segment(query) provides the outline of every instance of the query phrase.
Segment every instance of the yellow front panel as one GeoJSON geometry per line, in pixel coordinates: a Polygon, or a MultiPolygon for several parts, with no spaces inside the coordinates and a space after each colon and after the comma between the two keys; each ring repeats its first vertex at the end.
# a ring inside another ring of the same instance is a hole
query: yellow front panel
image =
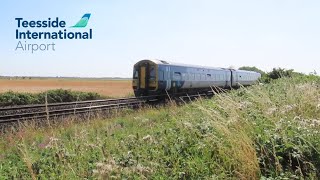
{"type": "Polygon", "coordinates": [[[145,88],[146,84],[145,80],[146,78],[145,79],[146,75],[146,67],[141,67],[140,72],[140,88],[145,88]]]}
{"type": "Polygon", "coordinates": [[[157,84],[155,80],[151,81],[149,81],[149,87],[157,87],[157,84]]]}
{"type": "Polygon", "coordinates": [[[132,82],[132,86],[135,88],[137,88],[137,83],[138,85],[137,79],[133,79],[132,82]]]}

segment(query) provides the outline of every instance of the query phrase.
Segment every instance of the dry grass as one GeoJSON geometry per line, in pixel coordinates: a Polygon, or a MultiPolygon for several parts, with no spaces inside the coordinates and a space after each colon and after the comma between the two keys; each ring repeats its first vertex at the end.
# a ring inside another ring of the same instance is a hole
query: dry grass
{"type": "Polygon", "coordinates": [[[78,91],[90,92],[94,92],[98,93],[102,95],[116,97],[122,97],[133,93],[131,84],[131,80],[114,80],[92,79],[71,79],[53,78],[51,79],[11,79],[13,80],[5,79],[0,79],[0,93],[8,91],[21,92],[39,93],[47,90],[58,89],[62,88],[63,89],[68,89],[78,91]]]}

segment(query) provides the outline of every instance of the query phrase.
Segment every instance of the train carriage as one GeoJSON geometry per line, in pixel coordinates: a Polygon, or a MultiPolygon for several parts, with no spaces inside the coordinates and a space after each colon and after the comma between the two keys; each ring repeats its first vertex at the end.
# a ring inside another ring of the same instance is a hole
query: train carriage
{"type": "Polygon", "coordinates": [[[217,68],[202,66],[189,65],[173,63],[161,60],[143,60],[138,62],[134,65],[133,76],[133,87],[135,95],[137,96],[158,95],[167,93],[172,93],[185,92],[189,93],[202,92],[206,92],[210,90],[212,86],[217,86],[223,88],[237,87],[241,84],[246,86],[254,83],[261,75],[255,72],[221,68],[217,68]]]}

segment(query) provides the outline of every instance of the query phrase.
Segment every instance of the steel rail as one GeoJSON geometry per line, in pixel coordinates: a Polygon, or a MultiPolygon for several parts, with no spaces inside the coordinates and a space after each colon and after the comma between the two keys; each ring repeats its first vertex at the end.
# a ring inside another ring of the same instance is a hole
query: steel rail
{"type": "Polygon", "coordinates": [[[3,111],[15,110],[19,110],[23,109],[23,110],[27,109],[38,108],[55,107],[60,106],[75,105],[88,104],[93,103],[110,102],[118,101],[131,100],[135,100],[139,98],[133,97],[129,97],[131,98],[127,98],[111,99],[94,100],[84,101],[77,101],[71,102],[55,103],[51,103],[46,105],[44,104],[28,105],[16,106],[10,107],[6,107],[0,108],[0,112],[3,111]]]}
{"type": "Polygon", "coordinates": [[[142,101],[140,100],[138,101],[124,103],[120,103],[104,105],[91,106],[81,107],[77,107],[73,108],[63,109],[48,111],[26,113],[9,115],[0,116],[0,123],[5,123],[22,120],[33,119],[38,119],[43,118],[56,116],[71,115],[76,115],[82,113],[91,112],[101,110],[114,109],[128,107],[137,105],[141,105],[147,101],[142,101]]]}
{"type": "MultiPolygon", "coordinates": [[[[143,96],[138,98],[134,97],[127,98],[111,99],[94,100],[86,101],[70,102],[60,103],[54,103],[45,105],[43,104],[23,106],[19,106],[11,107],[0,108],[0,112],[4,112],[6,114],[0,115],[0,124],[25,120],[32,119],[37,120],[60,116],[71,115],[76,115],[80,114],[93,112],[101,110],[116,109],[141,105],[147,102],[151,102],[156,101],[158,97],[165,96],[168,95],[153,95],[151,96],[143,96]],[[82,107],[67,107],[72,105],[82,105],[82,107]],[[23,112],[28,110],[32,112],[23,112]],[[100,104],[102,103],[109,103],[107,104],[100,104]],[[7,112],[12,111],[11,114],[7,112]],[[60,107],[55,109],[54,107],[60,107]]],[[[178,97],[183,101],[183,98],[189,98],[202,96],[207,94],[186,95],[186,93],[177,93],[175,94],[169,94],[178,97]]]]}

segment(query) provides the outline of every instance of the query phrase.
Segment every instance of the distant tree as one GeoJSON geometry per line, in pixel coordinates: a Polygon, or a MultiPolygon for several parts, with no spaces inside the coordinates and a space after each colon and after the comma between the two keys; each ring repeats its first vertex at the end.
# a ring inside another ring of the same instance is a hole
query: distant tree
{"type": "Polygon", "coordinates": [[[272,71],[268,73],[268,76],[272,79],[276,79],[284,77],[291,77],[295,74],[299,74],[297,73],[292,72],[295,70],[291,69],[287,70],[282,68],[273,68],[273,70],[272,71]]]}
{"type": "Polygon", "coordinates": [[[244,67],[240,67],[239,70],[241,70],[254,71],[260,73],[262,75],[266,74],[265,73],[265,72],[261,70],[254,66],[242,66],[244,67]]]}

